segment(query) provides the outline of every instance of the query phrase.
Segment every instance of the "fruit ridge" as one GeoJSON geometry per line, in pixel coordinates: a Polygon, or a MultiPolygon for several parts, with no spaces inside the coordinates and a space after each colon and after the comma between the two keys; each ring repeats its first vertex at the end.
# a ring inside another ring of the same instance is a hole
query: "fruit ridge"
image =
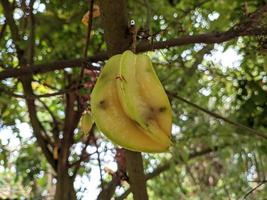
{"type": "Polygon", "coordinates": [[[167,151],[171,143],[169,138],[171,130],[171,108],[166,94],[154,70],[149,57],[142,55],[135,55],[130,51],[126,51],[122,54],[119,54],[112,57],[108,60],[101,73],[91,94],[91,105],[92,115],[98,129],[106,135],[113,142],[127,149],[144,152],[162,152],[167,151]]]}
{"type": "Polygon", "coordinates": [[[110,140],[119,145],[123,147],[134,151],[153,152],[162,152],[168,150],[168,145],[164,144],[158,143],[150,139],[138,125],[137,123],[132,120],[126,115],[121,106],[118,98],[116,86],[116,79],[118,74],[118,70],[119,66],[118,63],[122,55],[116,55],[109,59],[109,60],[102,71],[100,76],[93,90],[91,97],[91,107],[94,120],[99,130],[105,134],[110,140]]]}
{"type": "Polygon", "coordinates": [[[166,95],[163,89],[161,92],[161,88],[154,86],[159,83],[153,80],[158,77],[154,75],[156,74],[146,72],[147,67],[151,71],[154,67],[147,65],[148,63],[142,61],[147,60],[141,55],[136,55],[130,51],[125,51],[122,55],[120,66],[119,73],[122,78],[117,80],[117,87],[120,101],[124,110],[129,117],[134,120],[145,130],[149,137],[157,142],[170,143],[169,135],[171,131],[164,133],[157,121],[157,117],[160,112],[156,111],[162,111],[161,108],[164,108],[163,112],[167,109],[168,105],[160,104],[163,102],[158,102],[155,107],[151,103],[155,103],[159,97],[160,100],[160,95],[166,95]],[[143,80],[137,78],[141,75],[144,79],[148,79],[147,83],[142,87],[143,80]],[[149,96],[154,93],[154,102],[149,96]],[[150,84],[152,80],[154,84],[150,84]],[[139,69],[140,73],[137,73],[139,69]]]}

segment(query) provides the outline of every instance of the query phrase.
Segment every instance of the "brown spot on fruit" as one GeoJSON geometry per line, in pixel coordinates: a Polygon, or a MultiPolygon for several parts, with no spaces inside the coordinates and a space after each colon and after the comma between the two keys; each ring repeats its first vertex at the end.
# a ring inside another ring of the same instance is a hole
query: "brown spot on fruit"
{"type": "Polygon", "coordinates": [[[102,109],[106,109],[107,105],[105,104],[107,104],[105,100],[101,100],[99,103],[100,108],[102,109]]]}
{"type": "Polygon", "coordinates": [[[163,106],[158,109],[160,113],[161,112],[165,112],[167,108],[163,106]]]}
{"type": "Polygon", "coordinates": [[[149,107],[150,111],[153,112],[155,111],[153,107],[149,107]]]}
{"type": "Polygon", "coordinates": [[[126,79],[120,74],[119,74],[114,78],[121,81],[125,81],[126,83],[126,79]]]}

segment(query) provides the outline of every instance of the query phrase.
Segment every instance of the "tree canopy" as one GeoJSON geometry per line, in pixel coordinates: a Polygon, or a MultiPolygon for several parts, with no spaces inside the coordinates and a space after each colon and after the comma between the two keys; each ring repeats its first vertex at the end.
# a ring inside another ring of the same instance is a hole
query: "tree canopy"
{"type": "Polygon", "coordinates": [[[267,6],[266,0],[222,0],[218,1],[204,0],[165,0],[161,1],[133,0],[64,1],[60,0],[0,0],[0,172],[0,198],[29,199],[53,198],[57,200],[82,199],[145,199],[186,199],[190,200],[207,199],[264,199],[267,195],[266,185],[267,179],[267,6]],[[146,53],[152,59],[153,65],[168,95],[173,111],[172,146],[168,152],[159,154],[137,153],[127,151],[112,143],[94,125],[89,133],[83,133],[79,124],[83,112],[90,109],[90,95],[98,76],[107,59],[111,56],[129,49],[133,42],[132,27],[136,34],[136,53],[146,53]],[[85,191],[92,191],[93,184],[97,184],[94,194],[85,191]],[[94,16],[93,12],[97,7],[100,16],[94,16]],[[87,12],[87,20],[81,21],[87,12]],[[87,181],[88,185],[83,183],[83,179],[87,181]]]}

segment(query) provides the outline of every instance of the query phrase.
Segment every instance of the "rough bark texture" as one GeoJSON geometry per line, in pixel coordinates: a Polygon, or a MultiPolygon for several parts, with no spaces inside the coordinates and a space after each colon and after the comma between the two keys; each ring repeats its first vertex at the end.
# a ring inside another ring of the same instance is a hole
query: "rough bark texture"
{"type": "MultiPolygon", "coordinates": [[[[104,35],[106,44],[107,42],[108,55],[111,56],[116,54],[121,53],[126,50],[131,46],[131,36],[128,30],[128,23],[127,16],[126,5],[124,0],[119,0],[115,1],[111,0],[100,0],[100,7],[102,16],[102,25],[104,29],[104,35]]],[[[129,175],[130,186],[133,190],[132,189],[133,195],[135,200],[146,200],[148,199],[147,195],[145,178],[144,177],[143,163],[141,153],[133,152],[126,150],[126,159],[128,175],[129,175]]]]}

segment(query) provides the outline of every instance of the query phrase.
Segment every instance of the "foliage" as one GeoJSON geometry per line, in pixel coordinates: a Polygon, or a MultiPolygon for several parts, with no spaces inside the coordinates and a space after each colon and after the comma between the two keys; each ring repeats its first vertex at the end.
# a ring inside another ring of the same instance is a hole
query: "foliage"
{"type": "MultiPolygon", "coordinates": [[[[266,179],[267,158],[266,149],[266,138],[259,137],[253,133],[239,126],[233,126],[222,120],[205,113],[176,97],[178,95],[212,112],[266,134],[267,130],[267,74],[266,35],[257,36],[236,37],[232,40],[217,44],[208,44],[196,42],[171,48],[150,51],[147,53],[152,59],[158,75],[169,95],[173,111],[173,146],[170,152],[162,154],[143,154],[145,170],[149,174],[159,167],[168,163],[166,170],[148,181],[148,193],[151,199],[240,199],[250,190],[266,179]],[[211,149],[209,153],[197,156],[192,156],[207,149],[211,149]]],[[[265,0],[251,0],[245,1],[237,0],[203,1],[171,0],[165,1],[129,0],[127,6],[129,18],[134,19],[140,31],[137,44],[153,42],[162,42],[188,35],[192,36],[207,33],[218,33],[230,30],[235,31],[233,27],[249,18],[253,12],[267,4],[265,0]]],[[[29,191],[34,191],[31,198],[43,195],[50,195],[46,188],[51,186],[48,179],[51,174],[51,168],[43,151],[36,139],[28,142],[18,133],[23,131],[17,125],[24,122],[30,123],[25,89],[20,78],[14,77],[0,81],[0,188],[12,187],[16,189],[16,197],[29,197],[29,191]],[[11,151],[1,135],[5,128],[10,128],[12,134],[21,141],[15,152],[11,151]]],[[[103,60],[92,63],[86,63],[89,67],[84,73],[83,79],[79,80],[81,74],[78,66],[33,75],[30,79],[34,94],[41,95],[64,91],[61,95],[35,99],[37,115],[41,125],[41,134],[55,162],[58,163],[58,157],[63,150],[60,142],[66,129],[66,119],[70,109],[68,101],[73,93],[78,100],[74,103],[73,110],[78,111],[91,106],[89,95],[95,80],[98,75],[98,70],[90,70],[92,66],[103,66],[103,60]]],[[[34,65],[51,63],[55,61],[83,58],[87,28],[81,22],[82,17],[88,10],[89,6],[86,1],[38,0],[33,4],[34,22],[34,65]]],[[[106,165],[116,162],[118,171],[123,173],[123,161],[116,156],[116,148],[94,128],[89,135],[74,127],[68,160],[71,166],[67,173],[74,174],[77,166],[77,177],[89,177],[92,182],[94,178],[93,169],[101,168],[103,185],[107,185],[116,170],[106,165]]],[[[0,6],[0,73],[11,68],[17,69],[21,67],[16,52],[16,44],[29,53],[31,38],[31,28],[28,1],[10,1],[15,8],[14,15],[21,39],[19,43],[13,40],[10,27],[5,25],[4,7],[0,6]]],[[[89,57],[107,50],[100,18],[94,18],[88,52],[89,57]]],[[[262,28],[266,30],[267,12],[249,26],[252,30],[262,28]]],[[[252,199],[263,199],[267,196],[266,186],[263,185],[248,196],[252,199]]],[[[116,190],[116,196],[120,196],[129,186],[122,180],[120,189],[116,190]]],[[[83,184],[78,183],[76,189],[79,198],[85,193],[83,184]]],[[[0,191],[0,199],[6,197],[0,191]]],[[[52,173],[55,177],[59,171],[52,173]]],[[[35,138],[37,133],[33,131],[35,138]]]]}

